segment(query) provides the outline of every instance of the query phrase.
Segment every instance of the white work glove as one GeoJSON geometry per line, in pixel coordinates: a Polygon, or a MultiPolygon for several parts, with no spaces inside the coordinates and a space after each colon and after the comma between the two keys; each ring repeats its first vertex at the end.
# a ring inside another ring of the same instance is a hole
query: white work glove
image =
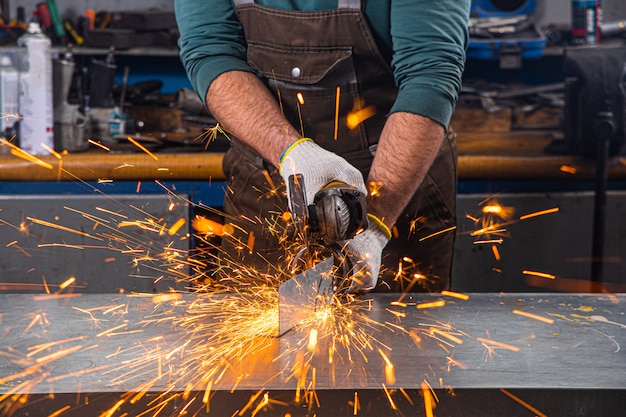
{"type": "Polygon", "coordinates": [[[382,251],[391,238],[391,233],[388,227],[378,218],[368,213],[368,229],[351,239],[345,242],[343,250],[352,267],[347,278],[350,282],[346,289],[347,292],[358,292],[370,290],[376,286],[381,266],[381,261],[382,251]]]}
{"type": "MultiPolygon", "coordinates": [[[[303,178],[306,202],[307,206],[312,204],[315,196],[323,187],[333,181],[339,181],[355,187],[360,191],[367,195],[367,190],[361,172],[341,157],[324,149],[308,138],[304,138],[295,142],[286,149],[281,157],[280,172],[285,184],[289,185],[289,176],[302,173],[303,178]]],[[[291,197],[289,193],[289,187],[287,187],[287,195],[290,209],[291,207],[291,197]]]]}

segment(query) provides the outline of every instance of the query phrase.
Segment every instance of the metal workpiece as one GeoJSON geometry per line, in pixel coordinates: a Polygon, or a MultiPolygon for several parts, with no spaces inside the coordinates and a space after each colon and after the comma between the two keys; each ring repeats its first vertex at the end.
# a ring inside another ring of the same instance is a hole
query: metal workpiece
{"type": "Polygon", "coordinates": [[[619,415],[626,405],[626,294],[468,294],[469,299],[457,298],[461,295],[419,294],[401,296],[397,294],[367,294],[347,305],[321,314],[280,337],[264,336],[278,326],[277,308],[249,295],[170,294],[148,295],[91,294],[63,295],[0,294],[0,415],[45,416],[62,409],[61,416],[110,415],[181,415],[250,415],[335,416],[427,415],[432,405],[436,416],[520,416],[541,415],[594,416],[619,415]]]}
{"type": "Polygon", "coordinates": [[[191,268],[183,259],[191,251],[188,230],[191,215],[187,196],[182,194],[176,198],[165,194],[118,194],[112,197],[87,184],[80,184],[76,187],[92,194],[80,195],[0,195],[0,232],[6,248],[0,254],[0,292],[45,292],[47,288],[51,292],[109,293],[122,292],[163,292],[171,288],[182,289],[188,284],[191,268]],[[71,287],[64,290],[61,286],[70,276],[74,279],[71,287]]]}

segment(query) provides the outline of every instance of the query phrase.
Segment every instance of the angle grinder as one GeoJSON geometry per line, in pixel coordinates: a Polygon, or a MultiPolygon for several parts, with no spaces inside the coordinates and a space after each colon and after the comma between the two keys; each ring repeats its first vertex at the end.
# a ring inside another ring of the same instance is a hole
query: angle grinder
{"type": "Polygon", "coordinates": [[[333,293],[347,287],[343,283],[350,274],[352,267],[351,263],[343,252],[342,243],[368,228],[366,205],[366,195],[355,187],[339,181],[330,182],[316,193],[311,204],[307,203],[302,174],[297,174],[289,177],[288,182],[290,197],[290,209],[294,223],[304,244],[290,262],[290,269],[292,273],[307,271],[330,257],[334,259],[334,276],[333,293]]]}
{"type": "Polygon", "coordinates": [[[301,173],[289,177],[289,187],[291,198],[291,211],[302,232],[320,240],[327,246],[352,238],[359,232],[366,229],[368,225],[366,207],[366,195],[355,187],[339,181],[330,182],[315,194],[312,204],[306,202],[304,187],[301,173]]]}

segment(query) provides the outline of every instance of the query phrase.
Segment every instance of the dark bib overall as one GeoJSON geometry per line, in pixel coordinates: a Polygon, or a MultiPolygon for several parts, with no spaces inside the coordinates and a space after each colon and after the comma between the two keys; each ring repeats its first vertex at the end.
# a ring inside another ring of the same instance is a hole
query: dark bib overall
{"type": "MultiPolygon", "coordinates": [[[[260,75],[279,102],[286,118],[306,137],[314,139],[319,145],[340,155],[360,170],[366,178],[374,156],[378,139],[397,93],[391,69],[380,53],[365,18],[360,0],[338,0],[338,9],[318,11],[295,11],[274,9],[255,4],[253,0],[234,0],[237,16],[243,27],[248,48],[248,62],[260,75]],[[297,98],[300,92],[303,103],[297,98]]],[[[456,171],[456,148],[452,138],[447,138],[440,150],[432,168],[396,225],[395,236],[384,250],[380,290],[403,291],[434,291],[447,288],[449,283],[455,231],[448,232],[420,241],[425,237],[455,225],[456,171]],[[401,263],[402,275],[397,274],[401,263]]],[[[224,239],[223,249],[237,258],[240,264],[250,264],[267,271],[284,269],[284,244],[279,244],[280,233],[275,230],[283,226],[279,217],[287,208],[283,182],[277,170],[235,140],[224,158],[224,171],[230,184],[223,208],[229,220],[238,225],[233,236],[224,239]]]]}

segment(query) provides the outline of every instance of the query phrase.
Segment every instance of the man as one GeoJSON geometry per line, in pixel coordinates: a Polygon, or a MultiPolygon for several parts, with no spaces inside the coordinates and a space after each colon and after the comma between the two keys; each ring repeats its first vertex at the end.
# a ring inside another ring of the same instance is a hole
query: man
{"type": "Polygon", "coordinates": [[[239,248],[242,264],[265,261],[270,268],[282,260],[276,252],[275,217],[288,208],[282,192],[288,175],[302,173],[308,203],[325,184],[338,179],[367,193],[368,229],[342,245],[355,267],[350,290],[440,290],[449,287],[454,237],[456,185],[456,146],[452,135],[445,135],[462,81],[470,0],[258,0],[174,0],[180,35],[180,56],[195,89],[224,129],[236,138],[224,159],[224,171],[230,184],[223,210],[236,225],[234,234],[224,242],[224,250],[239,248]]]}

